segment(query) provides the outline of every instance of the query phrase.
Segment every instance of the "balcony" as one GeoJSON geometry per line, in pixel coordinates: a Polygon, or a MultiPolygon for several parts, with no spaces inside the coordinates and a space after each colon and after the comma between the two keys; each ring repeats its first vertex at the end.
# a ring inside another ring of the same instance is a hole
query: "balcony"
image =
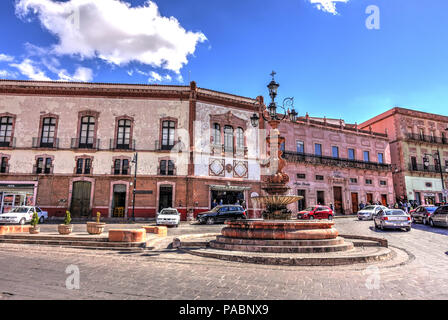
{"type": "Polygon", "coordinates": [[[319,156],[311,154],[300,153],[288,151],[284,151],[284,157],[287,161],[294,162],[313,164],[330,166],[334,166],[342,168],[350,168],[370,170],[391,171],[391,164],[384,164],[373,162],[367,162],[342,158],[336,158],[325,156],[319,156]]]}
{"type": "Polygon", "coordinates": [[[111,151],[118,150],[124,150],[135,151],[136,149],[136,142],[137,141],[133,140],[128,143],[118,143],[117,139],[110,139],[110,141],[109,150],[113,150],[111,151]]]}
{"type": "Polygon", "coordinates": [[[86,149],[99,150],[100,144],[100,139],[96,139],[90,138],[92,139],[86,139],[72,138],[71,141],[71,148],[74,149],[86,149]]]}
{"type": "Polygon", "coordinates": [[[233,146],[235,147],[226,148],[224,144],[211,144],[211,154],[214,155],[225,156],[231,154],[235,157],[240,158],[247,158],[248,154],[248,147],[239,147],[233,146]]]}
{"type": "MultiPolygon", "coordinates": [[[[438,173],[440,174],[440,167],[436,165],[433,165],[425,166],[422,164],[415,164],[409,163],[408,166],[409,171],[419,172],[438,173]]],[[[448,173],[448,166],[442,166],[442,172],[444,173],[448,173]]]]}
{"type": "Polygon", "coordinates": [[[5,137],[4,140],[5,141],[0,141],[0,148],[15,148],[16,146],[16,138],[5,137]]]}
{"type": "Polygon", "coordinates": [[[409,140],[413,141],[429,143],[436,144],[448,144],[448,138],[444,137],[432,136],[418,134],[410,133],[406,133],[406,139],[409,140]]]}
{"type": "Polygon", "coordinates": [[[53,139],[53,141],[51,142],[44,142],[40,140],[42,139],[36,138],[32,138],[32,148],[47,148],[58,149],[59,147],[59,139],[53,139]]]}

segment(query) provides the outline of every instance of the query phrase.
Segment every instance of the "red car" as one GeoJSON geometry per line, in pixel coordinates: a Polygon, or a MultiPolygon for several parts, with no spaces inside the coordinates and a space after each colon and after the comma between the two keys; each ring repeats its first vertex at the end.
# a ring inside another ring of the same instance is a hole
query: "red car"
{"type": "Polygon", "coordinates": [[[325,219],[332,220],[334,216],[334,212],[331,208],[326,206],[317,205],[315,206],[309,207],[304,210],[299,212],[297,216],[297,219],[305,219],[309,220],[320,219],[325,219]]]}

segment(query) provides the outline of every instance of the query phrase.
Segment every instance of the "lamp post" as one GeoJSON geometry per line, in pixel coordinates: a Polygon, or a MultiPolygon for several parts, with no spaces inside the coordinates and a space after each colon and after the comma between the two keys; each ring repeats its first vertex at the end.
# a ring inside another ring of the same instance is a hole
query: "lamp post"
{"type": "Polygon", "coordinates": [[[133,200],[132,217],[132,221],[135,222],[135,201],[136,189],[137,173],[138,157],[138,153],[135,153],[132,161],[130,161],[134,164],[135,168],[133,187],[133,200]]]}
{"type": "MultiPolygon", "coordinates": [[[[445,186],[443,173],[441,159],[439,149],[436,150],[438,151],[434,154],[425,154],[424,165],[428,167],[430,165],[428,157],[429,156],[433,157],[437,162],[440,175],[441,179],[442,187],[442,202],[446,202],[446,198],[445,191],[446,190],[445,186]]],[[[444,169],[448,172],[448,168],[444,169]]]]}

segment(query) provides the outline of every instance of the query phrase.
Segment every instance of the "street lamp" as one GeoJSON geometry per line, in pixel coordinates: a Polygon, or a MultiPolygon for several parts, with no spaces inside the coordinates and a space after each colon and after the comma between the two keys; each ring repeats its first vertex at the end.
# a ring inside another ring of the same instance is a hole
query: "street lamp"
{"type": "Polygon", "coordinates": [[[138,155],[137,151],[134,155],[133,160],[130,162],[133,163],[135,166],[135,170],[133,186],[133,200],[132,217],[132,221],[136,222],[135,221],[135,200],[136,190],[137,172],[138,159],[138,155]]]}

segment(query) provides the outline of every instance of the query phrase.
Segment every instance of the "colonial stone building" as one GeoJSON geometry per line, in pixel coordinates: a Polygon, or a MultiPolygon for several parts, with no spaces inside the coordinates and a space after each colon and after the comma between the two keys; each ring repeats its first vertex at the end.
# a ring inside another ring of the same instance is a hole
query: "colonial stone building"
{"type": "Polygon", "coordinates": [[[402,201],[409,200],[416,201],[420,204],[432,204],[446,202],[446,198],[443,194],[443,189],[448,189],[448,117],[434,114],[396,107],[361,124],[360,128],[366,129],[370,128],[375,131],[388,133],[394,172],[394,186],[398,199],[402,201]],[[443,178],[445,186],[441,187],[443,178]]]}
{"type": "Polygon", "coordinates": [[[259,141],[256,130],[252,128],[250,120],[256,100],[196,87],[194,81],[188,86],[141,85],[20,81],[0,80],[0,196],[2,213],[17,205],[36,204],[53,216],[62,216],[68,208],[75,218],[89,217],[100,211],[104,217],[130,217],[132,213],[133,177],[135,171],[134,154],[138,152],[136,189],[142,191],[135,196],[135,218],[153,217],[163,207],[176,207],[185,219],[188,213],[196,213],[210,209],[213,199],[225,203],[243,203],[251,216],[257,215],[250,200],[251,193],[260,193],[259,141]]]}
{"type": "Polygon", "coordinates": [[[337,213],[349,214],[358,212],[360,203],[374,203],[378,202],[386,205],[394,202],[394,195],[389,144],[386,134],[363,130],[354,125],[349,125],[341,120],[318,118],[310,118],[308,114],[304,117],[300,117],[295,123],[288,121],[282,121],[279,128],[286,141],[284,152],[287,163],[286,172],[291,177],[290,185],[292,193],[305,197],[296,204],[290,205],[291,210],[301,210],[309,206],[319,204],[328,206],[332,205],[337,213]]]}

